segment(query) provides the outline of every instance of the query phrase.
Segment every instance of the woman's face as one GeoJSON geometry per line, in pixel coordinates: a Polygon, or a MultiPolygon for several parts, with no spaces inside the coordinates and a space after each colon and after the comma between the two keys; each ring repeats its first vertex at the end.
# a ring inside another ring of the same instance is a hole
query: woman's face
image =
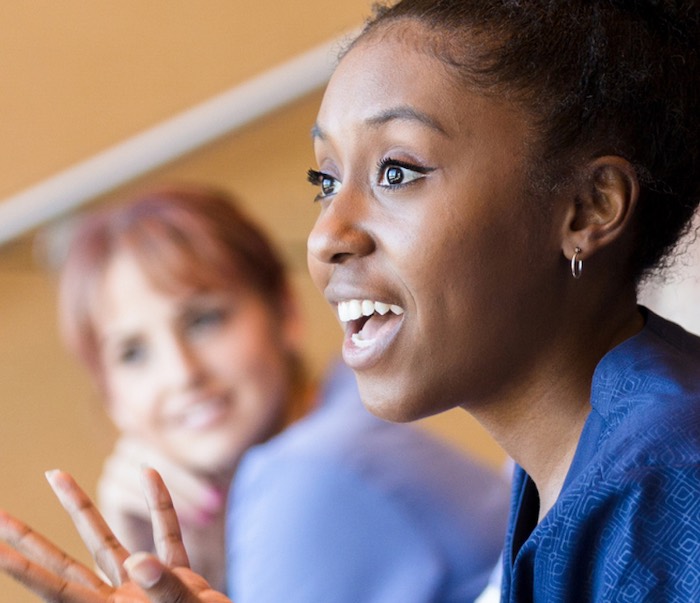
{"type": "Polygon", "coordinates": [[[241,454],[250,446],[267,438],[278,429],[289,400],[289,371],[288,354],[292,345],[290,318],[279,317],[251,290],[245,287],[211,293],[174,295],[155,289],[131,255],[120,251],[110,262],[96,300],[94,317],[111,416],[120,430],[140,438],[174,460],[194,470],[210,473],[232,470],[241,454]]]}
{"type": "Polygon", "coordinates": [[[313,280],[337,312],[345,330],[343,358],[356,373],[364,402],[377,415],[392,420],[411,420],[461,404],[472,407],[508,393],[529,380],[549,319],[555,320],[556,274],[565,271],[554,210],[541,210],[529,189],[526,173],[532,146],[526,116],[509,103],[468,88],[441,61],[417,49],[421,25],[410,23],[363,40],[342,59],[327,88],[314,129],[315,152],[319,170],[308,177],[318,185],[320,214],[308,240],[308,263],[313,280]]]}

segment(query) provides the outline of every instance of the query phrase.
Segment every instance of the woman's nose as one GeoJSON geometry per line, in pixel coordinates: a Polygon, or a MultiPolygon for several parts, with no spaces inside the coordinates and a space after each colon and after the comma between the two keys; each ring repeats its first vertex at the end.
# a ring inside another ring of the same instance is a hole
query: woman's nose
{"type": "Polygon", "coordinates": [[[163,370],[167,377],[170,384],[173,389],[186,389],[195,387],[203,382],[205,370],[204,365],[199,356],[196,349],[183,337],[174,337],[171,343],[169,353],[165,356],[163,370]]]}
{"type": "Polygon", "coordinates": [[[308,237],[307,244],[309,260],[330,264],[342,263],[353,257],[361,257],[369,254],[375,249],[375,243],[368,228],[368,213],[361,204],[343,192],[332,199],[319,215],[308,237]]]}

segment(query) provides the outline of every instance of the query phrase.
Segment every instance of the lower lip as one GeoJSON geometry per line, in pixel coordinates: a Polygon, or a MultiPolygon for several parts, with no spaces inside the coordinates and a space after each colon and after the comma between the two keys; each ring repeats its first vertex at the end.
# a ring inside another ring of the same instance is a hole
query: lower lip
{"type": "Polygon", "coordinates": [[[342,354],[344,362],[353,370],[365,370],[373,367],[384,357],[388,349],[396,337],[403,324],[404,317],[403,316],[398,320],[392,322],[390,326],[385,326],[374,340],[372,345],[367,347],[359,347],[352,341],[350,332],[346,331],[342,347],[342,354]]]}

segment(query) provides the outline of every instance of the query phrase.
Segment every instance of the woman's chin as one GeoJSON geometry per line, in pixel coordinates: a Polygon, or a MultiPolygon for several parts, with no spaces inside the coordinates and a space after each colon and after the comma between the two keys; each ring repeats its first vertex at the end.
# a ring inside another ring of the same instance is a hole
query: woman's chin
{"type": "Polygon", "coordinates": [[[383,420],[396,423],[405,423],[419,420],[434,413],[430,411],[413,404],[405,397],[398,396],[394,397],[387,397],[385,391],[380,394],[360,394],[365,407],[370,413],[383,420]]]}

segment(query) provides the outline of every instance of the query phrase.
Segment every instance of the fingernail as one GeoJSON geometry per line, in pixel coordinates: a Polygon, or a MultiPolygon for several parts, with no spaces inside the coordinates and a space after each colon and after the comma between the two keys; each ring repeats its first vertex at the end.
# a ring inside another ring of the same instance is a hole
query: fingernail
{"type": "Polygon", "coordinates": [[[161,564],[152,556],[146,553],[135,553],[129,557],[124,561],[123,566],[132,580],[141,587],[147,589],[152,587],[161,579],[163,570],[161,564]]]}
{"type": "Polygon", "coordinates": [[[204,497],[203,504],[207,511],[215,514],[221,510],[225,501],[225,493],[214,487],[208,488],[204,497]]]}
{"type": "Polygon", "coordinates": [[[199,509],[189,509],[186,511],[180,511],[176,509],[177,516],[181,526],[185,527],[204,528],[209,526],[213,523],[215,516],[205,510],[199,509]]]}
{"type": "Polygon", "coordinates": [[[209,512],[202,510],[200,510],[195,513],[194,517],[194,521],[198,527],[207,527],[211,525],[215,520],[217,516],[209,512]]]}
{"type": "Polygon", "coordinates": [[[54,470],[45,471],[45,476],[53,491],[59,498],[62,493],[59,482],[58,482],[57,478],[61,471],[55,468],[54,470]]]}

